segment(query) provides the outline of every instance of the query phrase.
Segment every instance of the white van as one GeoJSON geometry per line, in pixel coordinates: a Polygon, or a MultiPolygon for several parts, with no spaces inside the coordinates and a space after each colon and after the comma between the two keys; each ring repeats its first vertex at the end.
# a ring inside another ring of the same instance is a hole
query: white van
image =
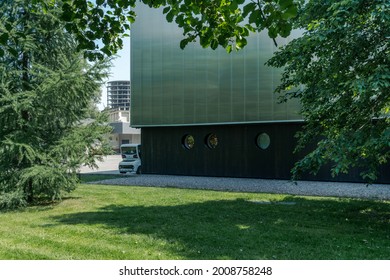
{"type": "Polygon", "coordinates": [[[120,152],[122,157],[122,161],[119,164],[119,172],[123,174],[127,172],[136,172],[137,174],[141,174],[141,145],[139,144],[122,144],[120,147],[120,152]]]}

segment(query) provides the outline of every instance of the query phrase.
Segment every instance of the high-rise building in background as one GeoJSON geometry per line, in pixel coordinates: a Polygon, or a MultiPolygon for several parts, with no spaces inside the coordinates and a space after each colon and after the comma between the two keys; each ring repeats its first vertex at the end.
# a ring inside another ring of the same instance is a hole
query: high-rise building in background
{"type": "Polygon", "coordinates": [[[109,109],[119,109],[123,111],[129,111],[130,109],[130,102],[131,94],[130,81],[124,80],[119,80],[117,81],[109,81],[107,87],[107,105],[109,109]]]}

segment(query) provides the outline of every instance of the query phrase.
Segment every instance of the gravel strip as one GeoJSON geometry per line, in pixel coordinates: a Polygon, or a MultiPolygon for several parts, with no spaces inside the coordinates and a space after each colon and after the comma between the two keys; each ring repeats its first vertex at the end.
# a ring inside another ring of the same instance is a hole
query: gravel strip
{"type": "Polygon", "coordinates": [[[296,184],[287,180],[273,180],[263,179],[241,178],[209,177],[185,176],[161,175],[151,175],[143,174],[141,175],[127,175],[122,178],[104,180],[96,182],[91,182],[91,184],[119,185],[138,186],[167,187],[173,187],[197,189],[204,189],[224,191],[250,192],[284,194],[339,197],[364,198],[386,200],[390,200],[390,185],[384,184],[377,184],[369,185],[358,183],[330,182],[306,181],[298,181],[296,184]]]}

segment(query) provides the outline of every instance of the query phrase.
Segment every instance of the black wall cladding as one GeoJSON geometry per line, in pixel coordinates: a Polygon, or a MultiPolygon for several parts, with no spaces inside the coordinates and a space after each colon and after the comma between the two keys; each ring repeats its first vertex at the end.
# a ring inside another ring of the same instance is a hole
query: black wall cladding
{"type": "MultiPolygon", "coordinates": [[[[143,173],[152,174],[203,176],[238,177],[277,179],[291,179],[290,171],[296,161],[300,159],[303,154],[297,154],[293,153],[297,141],[294,135],[303,126],[301,122],[293,123],[242,124],[228,125],[184,126],[158,127],[142,127],[143,160],[143,173]],[[267,149],[261,149],[256,144],[257,136],[263,133],[269,134],[270,144],[267,149]],[[212,149],[207,146],[205,138],[213,132],[218,138],[218,145],[212,149]],[[189,134],[193,136],[195,142],[192,149],[186,149],[183,145],[183,137],[189,134]]],[[[301,179],[306,180],[362,182],[358,170],[353,170],[349,173],[333,178],[330,174],[329,168],[323,167],[316,176],[307,174],[301,179]]],[[[381,168],[381,173],[378,183],[390,183],[390,168],[388,164],[381,168]]]]}

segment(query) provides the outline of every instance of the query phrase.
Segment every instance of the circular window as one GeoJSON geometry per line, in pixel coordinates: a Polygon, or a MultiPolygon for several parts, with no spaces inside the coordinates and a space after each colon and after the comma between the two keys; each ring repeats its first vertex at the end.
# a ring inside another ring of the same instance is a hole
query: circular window
{"type": "Polygon", "coordinates": [[[183,146],[187,149],[192,149],[194,147],[195,141],[193,136],[191,135],[185,135],[182,140],[182,142],[183,146]]]}
{"type": "Polygon", "coordinates": [[[264,150],[268,148],[270,145],[270,138],[268,134],[266,133],[262,133],[257,136],[256,143],[258,147],[264,150]]]}
{"type": "Polygon", "coordinates": [[[212,134],[209,134],[206,138],[206,143],[207,147],[210,147],[208,148],[213,149],[217,147],[218,143],[218,139],[216,135],[217,134],[210,133],[212,134]]]}

